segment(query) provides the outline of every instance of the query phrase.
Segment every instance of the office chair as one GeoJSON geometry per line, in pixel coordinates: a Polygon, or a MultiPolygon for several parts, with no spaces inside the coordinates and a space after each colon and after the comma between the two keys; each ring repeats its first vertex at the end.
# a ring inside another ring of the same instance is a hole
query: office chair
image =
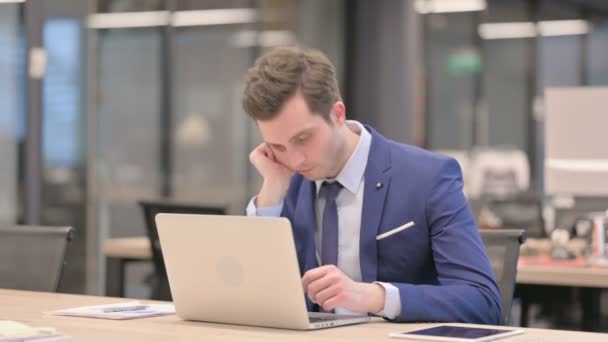
{"type": "Polygon", "coordinates": [[[159,238],[155,218],[156,214],[161,213],[196,214],[221,215],[225,215],[225,208],[179,203],[166,200],[143,200],[138,202],[143,212],[147,234],[150,242],[154,268],[154,277],[151,298],[159,300],[172,300],[162,252],[160,246],[159,238]]]}
{"type": "Polygon", "coordinates": [[[480,235],[484,244],[494,272],[501,297],[502,310],[501,315],[501,325],[508,325],[510,321],[510,315],[516,281],[517,267],[520,247],[526,240],[525,230],[511,229],[500,230],[480,230],[480,235]]]}
{"type": "Polygon", "coordinates": [[[27,226],[6,226],[0,228],[0,288],[6,288],[35,291],[56,292],[60,283],[68,244],[73,239],[73,227],[27,226]]]}

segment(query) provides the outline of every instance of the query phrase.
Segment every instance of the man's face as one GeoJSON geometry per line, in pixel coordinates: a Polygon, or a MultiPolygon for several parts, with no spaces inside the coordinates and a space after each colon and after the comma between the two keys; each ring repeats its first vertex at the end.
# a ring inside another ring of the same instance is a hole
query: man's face
{"type": "Polygon", "coordinates": [[[298,92],[291,98],[287,100],[276,117],[270,121],[257,121],[263,139],[272,150],[278,162],[308,179],[313,180],[335,177],[339,170],[335,170],[344,147],[344,143],[339,129],[344,123],[343,119],[337,118],[332,109],[331,123],[325,121],[321,115],[311,112],[302,94],[298,92]]]}

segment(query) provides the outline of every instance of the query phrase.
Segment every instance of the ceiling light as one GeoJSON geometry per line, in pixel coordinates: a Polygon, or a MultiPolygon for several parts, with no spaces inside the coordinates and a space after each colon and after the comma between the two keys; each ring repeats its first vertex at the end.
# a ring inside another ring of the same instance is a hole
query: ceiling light
{"type": "Polygon", "coordinates": [[[482,11],[486,9],[487,5],[485,0],[418,0],[414,2],[414,9],[421,14],[436,13],[446,13],[463,12],[482,11]]]}

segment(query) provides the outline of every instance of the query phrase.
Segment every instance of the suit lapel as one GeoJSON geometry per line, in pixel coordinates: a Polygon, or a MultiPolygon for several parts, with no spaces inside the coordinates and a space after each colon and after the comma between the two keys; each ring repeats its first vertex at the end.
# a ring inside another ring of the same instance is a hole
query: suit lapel
{"type": "Polygon", "coordinates": [[[388,146],[383,137],[382,137],[372,129],[366,126],[367,130],[372,134],[372,141],[364,178],[365,182],[361,223],[360,242],[360,260],[362,279],[365,282],[372,282],[377,280],[378,268],[378,262],[377,243],[376,238],[381,220],[387,194],[390,184],[390,155],[388,146]]]}

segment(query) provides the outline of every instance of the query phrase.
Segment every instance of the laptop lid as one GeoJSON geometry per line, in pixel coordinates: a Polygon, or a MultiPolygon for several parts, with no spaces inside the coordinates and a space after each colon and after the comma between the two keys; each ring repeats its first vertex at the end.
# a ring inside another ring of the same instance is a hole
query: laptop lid
{"type": "Polygon", "coordinates": [[[307,330],[310,325],[302,287],[290,222],[285,218],[176,214],[157,214],[156,221],[163,255],[177,315],[183,319],[236,324],[307,330]]]}

